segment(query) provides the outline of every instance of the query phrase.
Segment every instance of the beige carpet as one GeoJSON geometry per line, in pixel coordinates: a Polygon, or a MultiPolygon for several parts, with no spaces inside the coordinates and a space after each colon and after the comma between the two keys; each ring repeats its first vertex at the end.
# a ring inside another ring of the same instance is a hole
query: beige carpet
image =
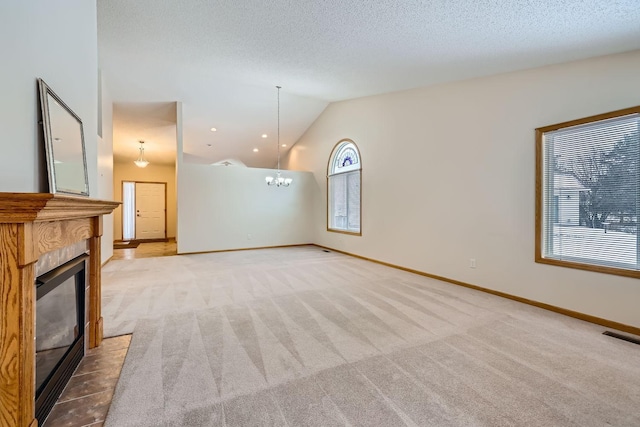
{"type": "Polygon", "coordinates": [[[500,426],[640,426],[640,346],[601,335],[603,328],[525,305],[313,247],[304,247],[116,261],[109,263],[103,271],[104,325],[108,335],[135,331],[105,426],[400,426],[500,426]]]}

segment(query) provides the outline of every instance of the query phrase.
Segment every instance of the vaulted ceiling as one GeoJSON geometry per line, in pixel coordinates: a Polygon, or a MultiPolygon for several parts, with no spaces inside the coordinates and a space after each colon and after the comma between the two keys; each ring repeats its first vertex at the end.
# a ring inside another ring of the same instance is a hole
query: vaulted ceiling
{"type": "Polygon", "coordinates": [[[232,158],[252,167],[274,167],[277,147],[276,85],[281,85],[281,143],[290,148],[330,102],[377,94],[631,50],[640,49],[640,1],[634,0],[303,0],[98,0],[99,63],[114,102],[114,147],[116,160],[135,159],[139,139],[145,140],[146,155],[151,162],[171,162],[175,152],[175,117],[170,106],[178,100],[183,106],[184,150],[190,160],[209,164],[232,158]]]}

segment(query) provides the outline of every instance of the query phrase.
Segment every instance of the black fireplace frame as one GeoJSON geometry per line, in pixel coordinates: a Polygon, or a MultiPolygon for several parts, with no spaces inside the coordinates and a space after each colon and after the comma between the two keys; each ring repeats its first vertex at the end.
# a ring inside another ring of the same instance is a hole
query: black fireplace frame
{"type": "Polygon", "coordinates": [[[36,290],[37,300],[43,297],[71,277],[75,277],[77,314],[78,335],[64,355],[41,385],[36,391],[35,402],[35,414],[39,424],[43,423],[85,354],[85,314],[86,308],[85,303],[86,269],[89,256],[84,254],[40,276],[36,280],[36,290]]]}

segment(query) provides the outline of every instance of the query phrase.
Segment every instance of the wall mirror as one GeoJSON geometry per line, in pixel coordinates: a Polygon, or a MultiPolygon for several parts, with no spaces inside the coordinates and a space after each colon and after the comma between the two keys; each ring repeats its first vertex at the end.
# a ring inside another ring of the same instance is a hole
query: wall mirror
{"type": "Polygon", "coordinates": [[[43,80],[38,80],[47,165],[49,185],[49,192],[54,193],[63,193],[88,196],[89,192],[84,139],[82,121],[51,89],[43,80]]]}

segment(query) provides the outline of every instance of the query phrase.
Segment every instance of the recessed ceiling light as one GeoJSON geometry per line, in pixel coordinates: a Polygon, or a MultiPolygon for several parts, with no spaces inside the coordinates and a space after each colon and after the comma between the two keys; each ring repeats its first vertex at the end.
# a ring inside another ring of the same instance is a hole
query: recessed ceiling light
{"type": "Polygon", "coordinates": [[[283,147],[284,147],[288,146],[285,144],[280,145],[283,147]]]}
{"type": "Polygon", "coordinates": [[[257,152],[260,150],[258,148],[254,148],[253,151],[253,152],[257,152]]]}
{"type": "Polygon", "coordinates": [[[262,134],[262,138],[266,138],[269,136],[266,134],[262,134]]]}
{"type": "Polygon", "coordinates": [[[217,128],[213,127],[210,129],[212,132],[216,132],[217,130],[217,128]]]}

